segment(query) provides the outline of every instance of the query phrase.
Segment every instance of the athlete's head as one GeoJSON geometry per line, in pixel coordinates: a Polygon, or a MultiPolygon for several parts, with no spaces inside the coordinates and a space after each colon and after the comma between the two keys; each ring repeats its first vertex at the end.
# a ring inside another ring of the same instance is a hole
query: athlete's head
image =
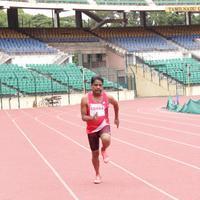
{"type": "Polygon", "coordinates": [[[103,87],[103,83],[104,81],[102,77],[98,76],[93,76],[91,79],[91,87],[94,95],[100,95],[102,93],[103,87]]]}

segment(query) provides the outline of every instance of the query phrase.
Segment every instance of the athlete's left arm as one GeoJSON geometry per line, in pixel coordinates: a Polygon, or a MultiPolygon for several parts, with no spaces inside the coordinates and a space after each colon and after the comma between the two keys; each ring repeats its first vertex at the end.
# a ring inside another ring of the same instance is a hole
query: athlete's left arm
{"type": "Polygon", "coordinates": [[[116,124],[117,128],[119,127],[119,107],[118,103],[114,98],[114,97],[110,95],[106,95],[108,96],[109,103],[113,105],[115,115],[114,124],[116,124]]]}

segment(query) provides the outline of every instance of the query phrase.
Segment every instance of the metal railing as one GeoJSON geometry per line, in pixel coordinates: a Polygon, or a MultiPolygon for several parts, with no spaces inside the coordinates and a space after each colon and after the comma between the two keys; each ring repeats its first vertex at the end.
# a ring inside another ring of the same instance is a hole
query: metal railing
{"type": "MultiPolygon", "coordinates": [[[[17,108],[19,109],[22,107],[21,104],[22,99],[26,97],[31,97],[33,100],[33,107],[37,107],[41,104],[40,100],[46,98],[46,96],[54,98],[56,96],[67,95],[67,104],[73,103],[72,100],[71,95],[80,93],[81,94],[88,92],[90,89],[90,81],[91,77],[89,78],[84,72],[84,67],[82,73],[82,80],[80,80],[80,84],[81,84],[79,88],[74,87],[71,81],[72,77],[71,77],[65,72],[63,73],[64,77],[62,81],[57,79],[53,74],[49,73],[43,74],[41,75],[47,77],[42,83],[40,77],[34,75],[34,73],[31,73],[32,76],[19,76],[16,71],[13,75],[9,77],[2,77],[1,75],[0,82],[0,97],[1,109],[4,109],[5,101],[8,106],[9,104],[9,109],[13,108],[12,107],[12,100],[15,99],[17,108]],[[49,82],[44,82],[47,80],[49,82]]],[[[120,91],[124,89],[131,89],[131,87],[127,88],[129,83],[134,80],[130,80],[130,76],[127,76],[122,70],[118,70],[112,73],[107,74],[107,75],[104,79],[105,86],[105,90],[109,91],[113,91],[117,92],[117,97],[119,101],[120,98],[120,91]],[[116,82],[112,82],[111,80],[116,80],[116,82]]],[[[48,106],[52,106],[57,105],[53,103],[49,103],[48,106]]],[[[42,105],[47,105],[46,103],[42,105]]],[[[61,104],[56,104],[59,105],[61,104]]]]}

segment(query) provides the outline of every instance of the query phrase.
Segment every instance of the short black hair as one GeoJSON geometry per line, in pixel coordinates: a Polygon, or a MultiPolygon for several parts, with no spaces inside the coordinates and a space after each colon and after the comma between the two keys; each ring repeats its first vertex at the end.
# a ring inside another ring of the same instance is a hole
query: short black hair
{"type": "Polygon", "coordinates": [[[91,86],[96,80],[100,80],[102,83],[102,85],[104,81],[102,77],[98,75],[96,75],[92,77],[91,80],[91,86]]]}

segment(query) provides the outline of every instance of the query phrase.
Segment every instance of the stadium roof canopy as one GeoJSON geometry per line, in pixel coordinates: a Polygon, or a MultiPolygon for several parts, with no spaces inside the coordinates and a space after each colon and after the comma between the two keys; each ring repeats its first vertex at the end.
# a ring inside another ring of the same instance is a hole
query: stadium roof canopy
{"type": "Polygon", "coordinates": [[[125,2],[123,5],[123,0],[96,0],[22,0],[16,1],[12,0],[8,1],[0,0],[0,9],[18,8],[31,9],[46,9],[66,11],[71,10],[79,10],[96,11],[100,10],[107,11],[122,11],[126,12],[135,11],[156,11],[179,12],[200,12],[200,4],[199,0],[171,0],[165,1],[163,0],[133,0],[128,3],[127,4],[127,0],[125,2]],[[106,3],[110,1],[113,3],[106,3]],[[75,1],[77,3],[71,3],[75,1]],[[165,4],[166,1],[168,4],[165,4]]]}
{"type": "MultiPolygon", "coordinates": [[[[164,0],[104,0],[30,0],[12,1],[4,1],[0,0],[0,8],[8,9],[8,18],[10,19],[7,26],[14,28],[18,28],[18,22],[17,17],[18,19],[17,10],[18,8],[27,9],[43,9],[55,11],[54,16],[53,15],[55,22],[59,27],[59,13],[63,11],[72,11],[72,10],[76,11],[76,26],[80,28],[82,27],[82,21],[81,12],[85,13],[85,14],[94,19],[97,23],[93,29],[100,27],[106,23],[122,23],[126,24],[126,13],[133,11],[138,11],[141,15],[141,22],[145,27],[146,21],[145,16],[145,12],[157,11],[176,12],[187,12],[186,16],[186,20],[190,23],[191,16],[191,12],[200,12],[200,4],[199,0],[191,0],[196,2],[192,6],[189,0],[179,0],[181,2],[189,1],[188,5],[181,4],[181,5],[172,4],[166,5],[159,5],[154,2],[167,2],[164,0]],[[89,11],[115,11],[124,13],[123,19],[110,19],[109,18],[102,19],[96,15],[97,14],[89,11]]],[[[167,0],[173,3],[174,3],[174,0],[167,0]]]]}
{"type": "Polygon", "coordinates": [[[65,11],[72,10],[86,10],[90,11],[91,10],[96,11],[100,10],[109,11],[123,11],[127,12],[134,11],[165,11],[167,6],[151,4],[143,5],[108,5],[104,4],[102,5],[94,3],[94,1],[86,3],[78,3],[74,4],[70,3],[60,3],[55,0],[56,1],[51,1],[51,3],[38,3],[35,1],[30,0],[25,2],[20,1],[4,1],[0,0],[0,8],[4,9],[15,8],[34,9],[52,9],[52,10],[56,9],[65,11]]]}

